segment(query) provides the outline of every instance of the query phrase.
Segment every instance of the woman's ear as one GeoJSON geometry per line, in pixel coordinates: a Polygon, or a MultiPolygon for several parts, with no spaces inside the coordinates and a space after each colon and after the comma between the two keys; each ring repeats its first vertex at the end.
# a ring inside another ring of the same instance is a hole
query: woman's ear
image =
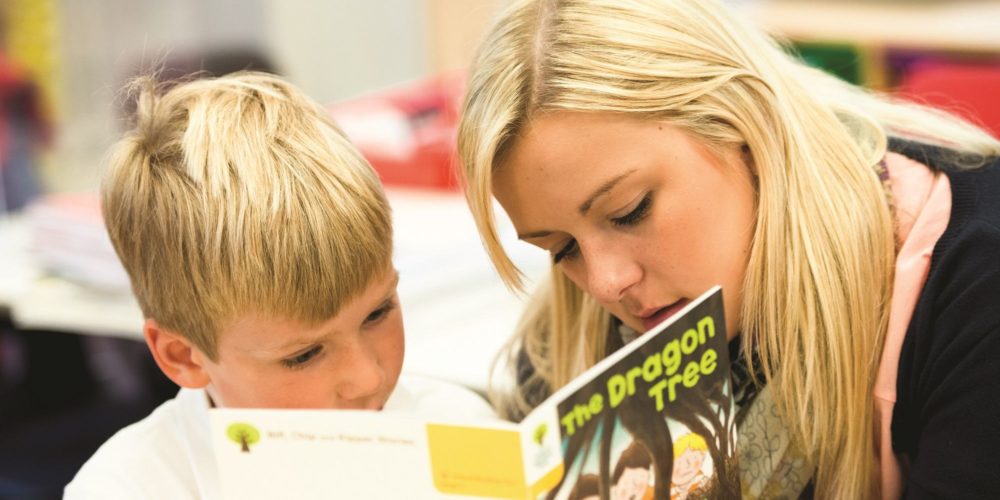
{"type": "Polygon", "coordinates": [[[205,388],[210,381],[210,377],[204,366],[206,357],[187,339],[175,331],[164,328],[152,319],[146,319],[143,328],[144,337],[157,365],[168,378],[181,387],[190,388],[205,388]]]}

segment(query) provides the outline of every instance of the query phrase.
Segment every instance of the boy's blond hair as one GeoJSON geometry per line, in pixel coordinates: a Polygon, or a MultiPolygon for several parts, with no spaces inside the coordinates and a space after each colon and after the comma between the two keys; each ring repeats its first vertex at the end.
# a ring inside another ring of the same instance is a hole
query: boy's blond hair
{"type": "Polygon", "coordinates": [[[675,459],[689,449],[698,452],[707,452],[708,448],[707,444],[703,437],[694,433],[690,433],[682,436],[674,442],[674,455],[675,459]]]}
{"type": "Polygon", "coordinates": [[[327,113],[293,86],[270,74],[245,72],[214,79],[194,80],[160,93],[151,78],[142,78],[133,84],[138,94],[134,128],[113,147],[102,187],[102,209],[111,240],[131,279],[132,287],[145,316],[185,337],[212,359],[217,360],[217,335],[229,322],[242,315],[256,313],[314,324],[334,316],[339,308],[390,267],[392,248],[390,210],[375,173],[328,117],[327,113]]]}

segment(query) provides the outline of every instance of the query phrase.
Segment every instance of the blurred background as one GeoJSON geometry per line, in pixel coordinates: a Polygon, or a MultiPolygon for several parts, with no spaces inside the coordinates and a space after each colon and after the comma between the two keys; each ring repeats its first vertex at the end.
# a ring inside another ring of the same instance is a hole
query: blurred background
{"type": "MultiPolygon", "coordinates": [[[[506,291],[490,267],[456,186],[453,168],[453,138],[464,74],[478,40],[504,0],[173,0],[4,0],[0,5],[0,498],[56,498],[82,463],[116,430],[139,419],[177,391],[153,364],[141,338],[141,316],[102,227],[96,196],[105,150],[123,130],[127,110],[120,88],[132,77],[158,68],[165,79],[254,68],[281,74],[323,103],[380,173],[394,208],[397,238],[396,258],[407,333],[406,370],[456,381],[483,392],[489,380],[489,365],[515,324],[522,299],[506,291]]],[[[951,109],[1000,134],[1000,1],[887,1],[729,0],[740,13],[786,41],[790,51],[848,81],[951,109]]],[[[516,261],[534,281],[545,275],[546,256],[516,242],[508,226],[501,232],[516,261]]]]}

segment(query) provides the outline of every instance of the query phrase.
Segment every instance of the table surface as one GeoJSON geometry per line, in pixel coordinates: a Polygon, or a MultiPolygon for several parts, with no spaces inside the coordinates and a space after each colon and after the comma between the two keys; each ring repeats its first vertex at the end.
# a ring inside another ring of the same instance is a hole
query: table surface
{"type": "MultiPolygon", "coordinates": [[[[406,344],[404,371],[446,379],[483,392],[488,384],[490,364],[514,330],[524,300],[504,286],[487,258],[464,200],[460,194],[398,189],[390,189],[387,194],[393,209],[396,245],[394,261],[400,273],[399,295],[403,310],[406,344]]],[[[0,308],[8,309],[12,319],[19,327],[141,339],[142,315],[133,295],[96,290],[46,273],[31,256],[29,228],[22,217],[0,218],[0,308]]],[[[549,265],[545,253],[517,240],[509,221],[500,221],[501,236],[513,259],[532,281],[543,278],[549,265]]]]}

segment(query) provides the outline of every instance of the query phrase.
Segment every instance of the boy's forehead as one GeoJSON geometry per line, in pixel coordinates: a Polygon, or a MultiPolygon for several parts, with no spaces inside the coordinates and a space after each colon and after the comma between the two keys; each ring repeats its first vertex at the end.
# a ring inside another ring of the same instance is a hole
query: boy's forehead
{"type": "Polygon", "coordinates": [[[288,315],[259,311],[237,314],[220,333],[219,348],[265,354],[274,351],[286,351],[295,347],[311,345],[336,332],[340,325],[341,320],[350,321],[365,317],[372,311],[368,310],[377,306],[394,295],[399,279],[398,271],[391,267],[389,271],[374,279],[358,294],[345,302],[332,317],[316,322],[310,322],[288,315]]]}

